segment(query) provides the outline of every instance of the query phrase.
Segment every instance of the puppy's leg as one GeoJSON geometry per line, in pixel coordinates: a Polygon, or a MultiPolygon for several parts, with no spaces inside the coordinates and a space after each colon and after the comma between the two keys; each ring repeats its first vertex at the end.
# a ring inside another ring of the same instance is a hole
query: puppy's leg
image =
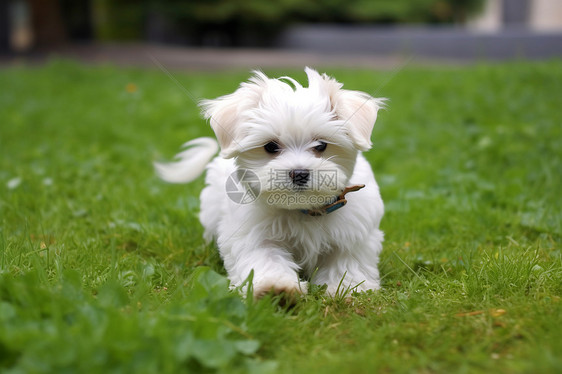
{"type": "Polygon", "coordinates": [[[242,241],[234,243],[230,251],[222,251],[225,265],[231,281],[235,286],[242,284],[247,278],[252,270],[254,271],[253,282],[253,291],[254,297],[259,298],[270,292],[277,294],[284,293],[286,297],[293,298],[299,294],[303,294],[307,292],[307,284],[299,281],[298,273],[299,267],[293,260],[291,254],[285,250],[273,245],[252,243],[242,241]]]}
{"type": "Polygon", "coordinates": [[[356,243],[348,248],[336,248],[330,253],[320,259],[318,270],[312,282],[319,285],[327,284],[327,292],[331,295],[335,295],[338,291],[338,287],[340,293],[349,288],[359,291],[372,290],[380,289],[380,281],[379,272],[377,267],[380,253],[382,249],[382,241],[383,235],[381,231],[375,230],[365,242],[356,243]]]}

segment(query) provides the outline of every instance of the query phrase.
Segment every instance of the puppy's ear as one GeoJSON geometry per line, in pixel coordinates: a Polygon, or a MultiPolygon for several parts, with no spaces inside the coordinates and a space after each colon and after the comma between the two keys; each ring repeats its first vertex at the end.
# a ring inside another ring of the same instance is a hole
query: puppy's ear
{"type": "Polygon", "coordinates": [[[369,150],[372,145],[371,139],[372,130],[377,118],[378,111],[384,104],[384,99],[376,99],[363,92],[340,89],[331,96],[333,108],[338,118],[345,121],[345,126],[351,139],[359,150],[364,151],[369,150]]]}
{"type": "Polygon", "coordinates": [[[354,91],[342,89],[343,85],[325,74],[320,75],[314,69],[306,68],[305,70],[308,76],[310,87],[316,87],[320,93],[329,96],[331,108],[339,119],[344,121],[345,125],[345,129],[352,140],[356,148],[363,151],[370,149],[372,144],[370,139],[373,127],[377,117],[377,113],[380,108],[384,106],[384,99],[376,99],[365,93],[358,91],[354,91]]]}
{"type": "Polygon", "coordinates": [[[202,110],[202,114],[204,118],[210,120],[210,125],[216,136],[221,149],[221,155],[225,158],[231,158],[237,156],[242,150],[239,144],[240,139],[244,137],[240,128],[240,123],[244,121],[243,113],[249,109],[257,107],[268,79],[262,72],[255,72],[255,74],[247,83],[243,83],[234,93],[210,100],[202,100],[199,104],[202,110]]]}
{"type": "Polygon", "coordinates": [[[236,139],[238,135],[236,129],[238,118],[238,105],[239,99],[235,93],[212,100],[202,100],[199,104],[202,109],[202,116],[210,121],[210,125],[216,136],[221,149],[221,155],[227,159],[236,155],[237,148],[236,139]]]}

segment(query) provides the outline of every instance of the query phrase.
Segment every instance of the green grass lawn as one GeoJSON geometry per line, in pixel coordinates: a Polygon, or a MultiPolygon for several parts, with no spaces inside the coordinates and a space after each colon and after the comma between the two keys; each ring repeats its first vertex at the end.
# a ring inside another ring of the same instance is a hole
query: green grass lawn
{"type": "MultiPolygon", "coordinates": [[[[227,288],[224,270],[214,247],[204,243],[197,215],[202,178],[189,185],[168,185],[155,178],[151,162],[171,158],[182,143],[197,136],[212,135],[191,98],[161,71],[82,66],[66,61],[56,61],[42,67],[1,69],[0,75],[0,373],[168,373],[197,372],[352,373],[403,372],[562,373],[562,126],[561,122],[562,68],[560,61],[451,68],[407,68],[391,78],[390,73],[351,70],[327,71],[350,88],[390,98],[388,109],[381,113],[373,135],[374,149],[367,154],[377,176],[387,209],[381,226],[387,236],[380,266],[383,288],[380,292],[330,298],[315,289],[292,309],[281,308],[273,298],[247,302],[227,288]]],[[[231,92],[250,74],[243,72],[173,74],[194,98],[210,98],[231,92]]],[[[275,76],[289,74],[303,81],[303,71],[268,71],[275,76]]]]}

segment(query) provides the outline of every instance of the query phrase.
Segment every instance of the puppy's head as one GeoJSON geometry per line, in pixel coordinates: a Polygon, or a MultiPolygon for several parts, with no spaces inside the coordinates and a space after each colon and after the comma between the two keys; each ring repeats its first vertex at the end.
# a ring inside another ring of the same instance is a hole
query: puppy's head
{"type": "Polygon", "coordinates": [[[313,209],[327,204],[346,187],[354,169],[357,152],[371,149],[370,136],[383,100],[373,98],[365,93],[343,89],[340,83],[307,67],[308,87],[304,87],[291,78],[270,79],[258,71],[248,82],[242,84],[234,93],[212,100],[203,100],[201,104],[205,118],[209,119],[221,147],[221,155],[225,158],[235,158],[238,169],[249,169],[258,176],[262,192],[258,201],[274,207],[288,209],[313,209]]]}

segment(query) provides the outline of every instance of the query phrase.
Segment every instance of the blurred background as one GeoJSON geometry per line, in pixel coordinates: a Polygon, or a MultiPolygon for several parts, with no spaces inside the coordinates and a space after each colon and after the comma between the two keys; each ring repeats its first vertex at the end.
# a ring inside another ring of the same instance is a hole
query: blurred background
{"type": "Polygon", "coordinates": [[[41,0],[0,0],[0,52],[5,56],[47,53],[56,50],[69,52],[70,47],[79,48],[99,46],[118,43],[199,48],[241,48],[278,49],[329,54],[340,53],[386,56],[400,54],[430,58],[473,59],[546,58],[560,55],[562,50],[562,0],[277,0],[41,0]]]}

